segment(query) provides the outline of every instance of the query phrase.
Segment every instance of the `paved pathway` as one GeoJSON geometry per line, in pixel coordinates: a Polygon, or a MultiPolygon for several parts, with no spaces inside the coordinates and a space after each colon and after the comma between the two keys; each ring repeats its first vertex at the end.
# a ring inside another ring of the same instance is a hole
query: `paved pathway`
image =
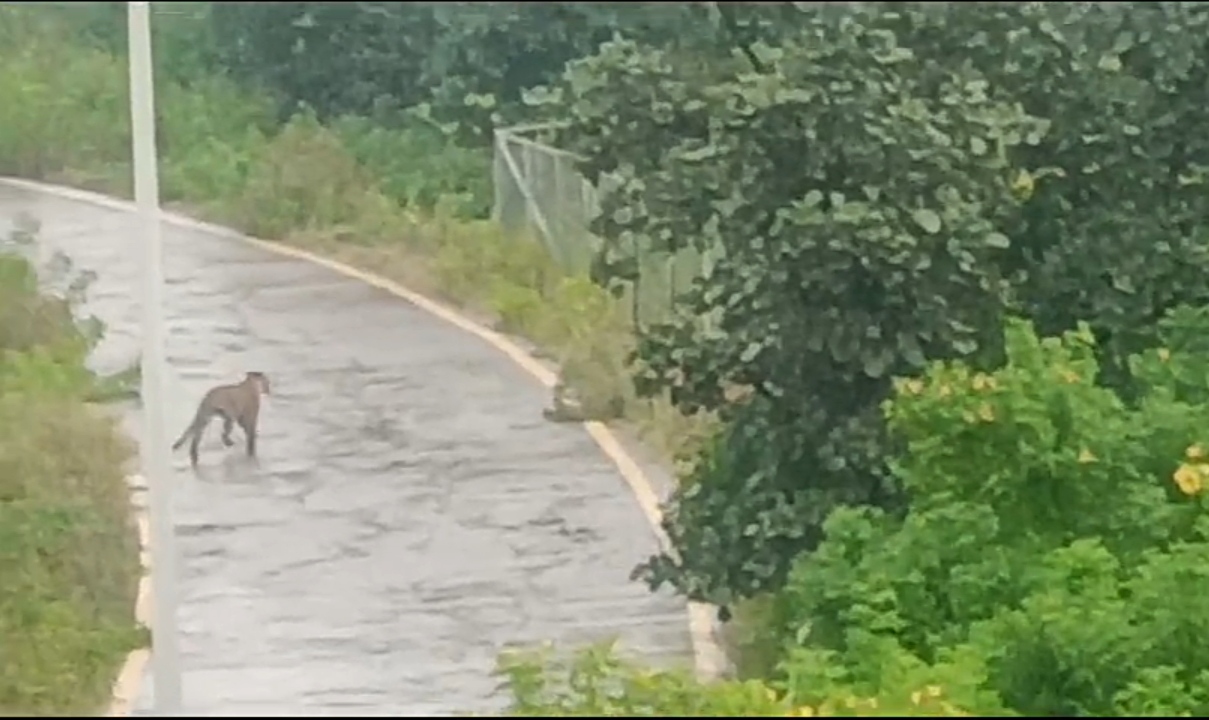
{"type": "MultiPolygon", "coordinates": [[[[488,345],[379,290],[300,261],[280,258],[243,243],[165,224],[169,436],[183,429],[204,389],[256,368],[270,374],[274,394],[263,411],[258,465],[220,446],[216,422],[202,446],[201,469],[193,473],[183,451],[176,456],[174,474],[182,592],[180,616],[187,715],[445,715],[499,710],[506,699],[491,673],[498,650],[513,642],[580,642],[619,633],[628,646],[658,658],[688,659],[689,644],[684,603],[626,580],[632,566],[656,547],[652,533],[621,479],[579,426],[547,424],[540,416],[547,392],[488,345]]],[[[20,211],[40,219],[43,253],[54,247],[96,274],[89,309],[109,324],[109,334],[93,360],[101,371],[119,370],[138,355],[138,238],[132,215],[0,185],[0,232],[20,211]]],[[[149,678],[137,705],[150,708],[149,678]]]]}

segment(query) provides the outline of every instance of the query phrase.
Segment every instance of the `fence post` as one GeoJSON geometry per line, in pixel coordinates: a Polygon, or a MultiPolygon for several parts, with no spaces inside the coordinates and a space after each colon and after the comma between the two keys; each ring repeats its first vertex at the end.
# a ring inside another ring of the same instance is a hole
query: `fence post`
{"type": "Polygon", "coordinates": [[[502,128],[495,128],[493,132],[493,165],[492,169],[493,181],[493,200],[492,219],[497,223],[503,225],[504,185],[506,169],[501,160],[501,153],[505,151],[506,135],[508,131],[502,128]]]}
{"type": "Polygon", "coordinates": [[[553,167],[553,176],[554,194],[557,200],[557,205],[554,209],[555,213],[555,226],[559,233],[559,239],[551,242],[551,251],[557,246],[557,250],[555,254],[556,262],[569,271],[573,272],[578,268],[574,268],[573,254],[566,251],[564,245],[567,241],[565,228],[562,219],[561,205],[564,198],[562,182],[561,161],[556,157],[550,157],[553,167]]]}
{"type": "MultiPolygon", "coordinates": [[[[544,213],[538,203],[527,181],[527,176],[517,164],[512,155],[508,142],[501,144],[499,155],[503,160],[508,173],[511,177],[516,188],[520,192],[525,203],[527,221],[537,228],[541,240],[547,248],[552,241],[552,235],[544,213]]],[[[507,140],[511,134],[508,130],[501,130],[503,137],[507,140]]],[[[497,194],[502,185],[497,183],[497,194]]]]}

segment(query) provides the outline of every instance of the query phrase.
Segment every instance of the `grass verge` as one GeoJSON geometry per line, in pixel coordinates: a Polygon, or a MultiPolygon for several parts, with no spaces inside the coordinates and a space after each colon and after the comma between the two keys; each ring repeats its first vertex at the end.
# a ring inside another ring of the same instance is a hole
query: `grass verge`
{"type": "Polygon", "coordinates": [[[107,705],[112,681],[126,654],[145,640],[133,619],[139,574],[137,534],[132,522],[124,468],[132,450],[113,422],[89,409],[84,398],[92,391],[93,379],[82,363],[93,343],[76,323],[66,302],[39,294],[33,268],[24,258],[0,253],[0,579],[0,716],[91,716],[107,705]]]}

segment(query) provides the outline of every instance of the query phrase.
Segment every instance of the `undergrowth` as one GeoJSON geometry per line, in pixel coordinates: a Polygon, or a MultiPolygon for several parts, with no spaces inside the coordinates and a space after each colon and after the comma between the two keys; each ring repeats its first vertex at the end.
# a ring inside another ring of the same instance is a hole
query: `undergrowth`
{"type": "Polygon", "coordinates": [[[144,640],[134,623],[133,610],[139,574],[137,537],[132,523],[124,467],[131,450],[113,422],[87,407],[99,384],[83,364],[97,337],[90,327],[76,323],[68,301],[40,294],[33,266],[18,254],[0,254],[0,579],[0,716],[90,715],[105,707],[116,669],[128,651],[144,640]]]}

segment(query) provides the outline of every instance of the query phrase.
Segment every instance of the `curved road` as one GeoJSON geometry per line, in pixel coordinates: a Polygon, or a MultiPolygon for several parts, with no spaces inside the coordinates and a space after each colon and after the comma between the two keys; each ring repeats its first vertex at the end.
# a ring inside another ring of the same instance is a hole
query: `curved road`
{"type": "MultiPolygon", "coordinates": [[[[578,425],[547,424],[540,415],[548,393],[492,347],[384,292],[299,260],[278,257],[244,243],[164,223],[170,437],[184,428],[205,388],[256,368],[269,374],[274,393],[262,412],[259,464],[244,459],[239,431],[235,448],[223,449],[216,421],[203,442],[199,471],[190,470],[184,450],[174,457],[186,715],[440,715],[499,711],[507,699],[492,671],[498,651],[511,643],[577,643],[619,634],[624,645],[655,660],[689,660],[689,642],[684,602],[627,580],[633,564],[655,550],[655,537],[615,469],[578,425]]],[[[139,249],[133,214],[0,185],[0,232],[21,212],[39,218],[41,253],[62,250],[78,269],[96,272],[87,309],[108,323],[108,335],[93,359],[98,370],[118,371],[139,355],[139,249]]],[[[152,691],[148,677],[137,706],[146,711],[152,691]]]]}

